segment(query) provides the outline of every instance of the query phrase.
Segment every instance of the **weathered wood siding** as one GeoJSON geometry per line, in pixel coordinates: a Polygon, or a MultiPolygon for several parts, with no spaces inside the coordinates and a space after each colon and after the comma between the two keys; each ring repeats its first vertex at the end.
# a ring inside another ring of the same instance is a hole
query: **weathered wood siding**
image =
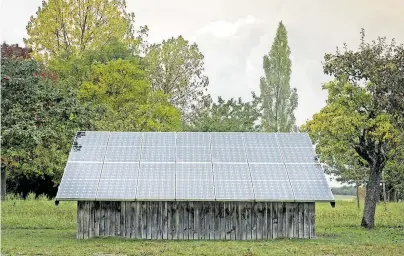
{"type": "Polygon", "coordinates": [[[97,236],[120,236],[135,239],[146,239],[213,240],[253,240],[283,238],[315,238],[315,203],[253,202],[200,202],[196,201],[190,202],[186,201],[180,202],[137,201],[133,202],[79,201],[77,207],[77,239],[85,239],[97,236]]]}

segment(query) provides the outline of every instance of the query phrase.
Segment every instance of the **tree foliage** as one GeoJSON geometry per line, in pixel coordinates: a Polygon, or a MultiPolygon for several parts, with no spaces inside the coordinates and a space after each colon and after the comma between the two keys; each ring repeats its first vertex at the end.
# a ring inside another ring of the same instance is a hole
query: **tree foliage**
{"type": "Polygon", "coordinates": [[[41,60],[46,61],[53,58],[64,58],[71,55],[79,54],[87,50],[96,50],[116,40],[123,42],[135,51],[140,49],[139,48],[147,31],[147,27],[141,27],[139,32],[134,29],[134,14],[126,12],[126,0],[120,0],[50,0],[48,1],[43,1],[36,14],[36,17],[32,16],[27,26],[27,31],[28,37],[24,40],[27,46],[33,49],[34,56],[41,60]]]}
{"type": "Polygon", "coordinates": [[[262,116],[262,126],[264,131],[271,132],[288,132],[296,129],[294,112],[298,104],[298,97],[296,88],[290,89],[290,83],[291,69],[290,50],[288,43],[287,32],[285,26],[280,21],[276,34],[274,42],[268,55],[265,55],[263,59],[263,66],[265,73],[265,78],[261,77],[260,82],[260,86],[262,102],[263,115],[262,116]]]}
{"type": "Polygon", "coordinates": [[[259,98],[252,94],[253,98],[252,102],[243,102],[241,98],[235,99],[232,98],[226,101],[219,96],[217,102],[213,102],[210,96],[205,96],[204,103],[204,107],[199,110],[186,129],[191,131],[214,132],[250,132],[259,131],[260,129],[258,122],[260,114],[258,106],[260,102],[259,98]]]}
{"type": "Polygon", "coordinates": [[[17,189],[21,180],[31,179],[31,184],[37,179],[51,179],[55,185],[59,182],[75,132],[80,129],[91,129],[91,109],[83,106],[76,99],[73,92],[61,92],[57,87],[53,76],[38,63],[26,56],[28,51],[17,46],[9,46],[4,43],[2,47],[1,70],[1,91],[2,95],[1,108],[1,128],[2,140],[1,144],[2,154],[2,165],[8,172],[9,181],[15,185],[11,187],[17,189]],[[11,50],[12,54],[6,54],[11,50]]]}
{"type": "Polygon", "coordinates": [[[167,97],[161,90],[152,91],[150,83],[147,79],[145,70],[139,59],[127,60],[117,59],[104,64],[95,65],[92,70],[91,79],[83,83],[80,88],[79,95],[80,99],[87,102],[91,102],[100,109],[99,116],[96,122],[96,126],[98,130],[120,131],[174,131],[179,129],[180,121],[180,115],[176,108],[169,104],[167,97]]]}
{"type": "Polygon", "coordinates": [[[155,44],[149,47],[146,57],[147,65],[147,71],[152,87],[153,91],[160,90],[169,96],[170,103],[177,107],[181,113],[183,122],[186,123],[192,115],[201,105],[203,97],[209,82],[207,76],[204,75],[204,57],[196,44],[191,44],[181,36],[177,38],[171,38],[159,44],[155,44]]]}
{"type": "Polygon", "coordinates": [[[336,76],[334,81],[326,84],[323,88],[328,90],[328,95],[327,105],[302,128],[308,130],[317,142],[317,149],[323,161],[328,164],[339,174],[358,175],[362,172],[366,175],[366,193],[364,213],[361,225],[368,228],[373,228],[376,204],[380,196],[380,182],[383,171],[388,163],[394,163],[395,159],[394,154],[397,148],[402,148],[400,124],[399,120],[403,120],[403,112],[396,111],[402,106],[403,98],[399,99],[395,97],[401,93],[399,82],[402,81],[402,74],[396,71],[404,65],[397,60],[404,58],[402,46],[397,46],[393,43],[388,46],[382,38],[370,44],[364,42],[364,32],[362,32],[362,42],[358,51],[348,50],[346,46],[344,53],[337,50],[337,54],[325,54],[324,73],[336,76]]]}

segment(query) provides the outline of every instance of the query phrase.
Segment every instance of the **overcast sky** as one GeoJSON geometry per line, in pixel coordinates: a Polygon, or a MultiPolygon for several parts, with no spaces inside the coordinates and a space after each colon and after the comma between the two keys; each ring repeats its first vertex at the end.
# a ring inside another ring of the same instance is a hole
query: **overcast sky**
{"type": "MultiPolygon", "coordinates": [[[[365,28],[368,41],[385,35],[389,40],[394,37],[398,43],[404,43],[404,0],[398,0],[337,0],[332,1],[316,0],[295,1],[291,0],[205,0],[201,1],[191,0],[142,0],[128,1],[128,10],[136,13],[137,25],[148,25],[150,30],[148,42],[159,42],[170,37],[182,35],[186,39],[197,43],[205,58],[205,70],[210,80],[209,91],[215,98],[220,95],[227,99],[231,97],[241,97],[246,100],[250,99],[251,91],[259,92],[259,78],[263,75],[262,64],[262,57],[268,53],[274,37],[278,23],[282,20],[288,32],[292,64],[291,86],[297,88],[299,96],[299,104],[296,114],[298,126],[303,123],[324,106],[327,93],[321,90],[321,84],[331,79],[323,74],[321,62],[325,53],[331,53],[345,42],[352,48],[357,48],[359,41],[361,28],[365,28]]],[[[22,44],[22,39],[26,34],[25,28],[31,15],[35,14],[42,0],[1,0],[1,41],[22,44]]]]}

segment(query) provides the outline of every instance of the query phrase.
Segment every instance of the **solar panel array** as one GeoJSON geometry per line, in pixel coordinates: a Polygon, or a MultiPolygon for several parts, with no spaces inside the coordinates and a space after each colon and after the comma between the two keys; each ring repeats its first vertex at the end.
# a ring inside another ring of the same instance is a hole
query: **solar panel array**
{"type": "Polygon", "coordinates": [[[57,195],[55,200],[150,200],[257,201],[335,201],[328,185],[322,167],[318,162],[309,137],[306,133],[284,133],[178,132],[91,132],[78,132],[73,144],[57,195]]]}

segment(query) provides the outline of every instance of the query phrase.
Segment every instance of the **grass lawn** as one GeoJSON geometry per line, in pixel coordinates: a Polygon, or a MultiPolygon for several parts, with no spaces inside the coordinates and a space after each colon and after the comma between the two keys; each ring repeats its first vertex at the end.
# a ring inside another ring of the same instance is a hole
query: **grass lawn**
{"type": "Polygon", "coordinates": [[[75,236],[76,214],[76,204],[72,202],[61,202],[59,206],[55,207],[53,202],[44,198],[37,200],[21,200],[14,198],[10,198],[2,204],[2,216],[1,249],[2,255],[375,255],[404,255],[404,203],[378,204],[376,222],[377,228],[370,231],[360,228],[362,209],[358,210],[354,201],[338,201],[334,210],[329,204],[321,203],[316,205],[317,215],[317,240],[291,239],[281,239],[269,241],[170,241],[130,240],[122,238],[101,238],[85,240],[76,240],[75,236]]]}

